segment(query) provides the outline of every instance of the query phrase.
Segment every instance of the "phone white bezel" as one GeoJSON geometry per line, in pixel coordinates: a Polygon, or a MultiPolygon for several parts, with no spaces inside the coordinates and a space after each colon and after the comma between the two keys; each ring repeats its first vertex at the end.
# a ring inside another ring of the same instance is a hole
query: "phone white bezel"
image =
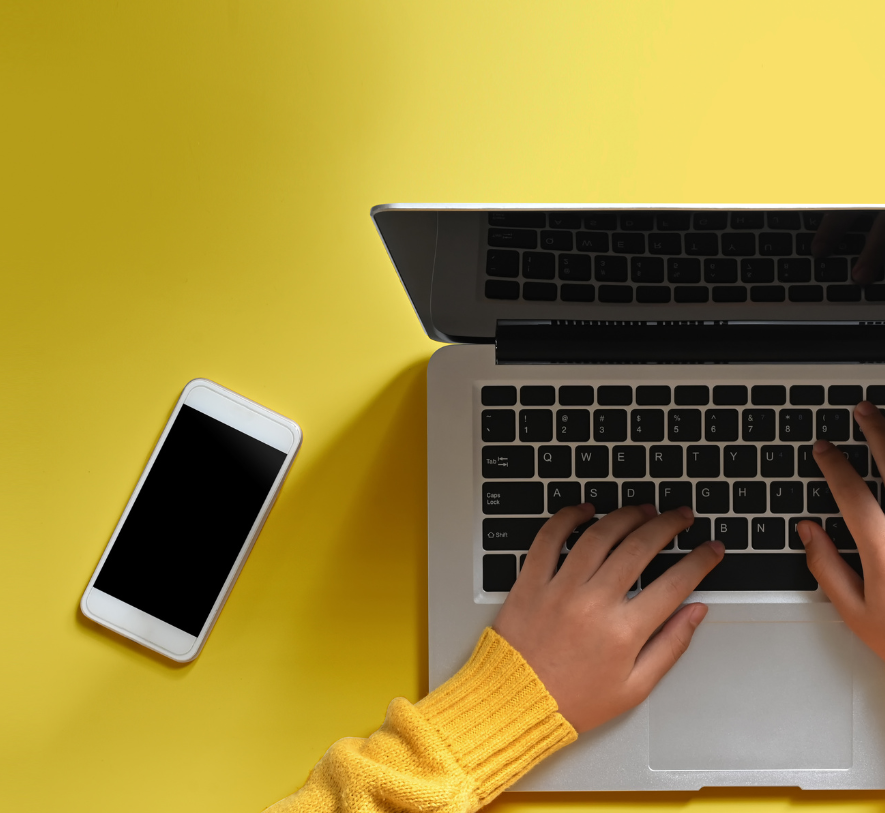
{"type": "Polygon", "coordinates": [[[130,497],[80,601],[80,609],[84,616],[174,661],[189,662],[199,654],[223,607],[277,497],[301,444],[302,432],[298,424],[207,379],[194,379],[186,385],[130,497]],[[106,560],[181,409],[185,404],[285,453],[286,457],[282,466],[198,636],[193,636],[94,587],[94,583],[106,560]]]}

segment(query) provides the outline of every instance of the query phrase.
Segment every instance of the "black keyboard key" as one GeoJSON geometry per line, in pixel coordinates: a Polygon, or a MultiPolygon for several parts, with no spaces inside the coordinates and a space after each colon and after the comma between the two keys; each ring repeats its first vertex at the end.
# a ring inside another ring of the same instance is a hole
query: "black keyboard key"
{"type": "Polygon", "coordinates": [[[560,296],[562,300],[566,302],[591,302],[595,301],[595,288],[593,285],[564,283],[560,287],[560,296]]]}
{"type": "Polygon", "coordinates": [[[693,228],[697,230],[721,230],[727,228],[728,213],[719,211],[708,211],[706,212],[696,212],[693,216],[693,228]]]}
{"type": "Polygon", "coordinates": [[[664,440],[664,411],[659,409],[634,409],[631,413],[630,419],[631,427],[631,441],[638,442],[658,442],[664,440]]]}
{"type": "Polygon", "coordinates": [[[833,385],[828,388],[828,402],[832,405],[842,405],[854,407],[863,399],[863,388],[859,385],[833,385]]]}
{"type": "Polygon", "coordinates": [[[758,514],[765,513],[767,504],[766,483],[760,480],[753,480],[749,481],[736,481],[732,484],[733,494],[733,509],[735,513],[744,514],[758,514]]]}
{"type": "Polygon", "coordinates": [[[604,478],[609,476],[609,447],[603,445],[589,446],[576,446],[575,453],[575,476],[581,478],[604,478]]]}
{"type": "Polygon", "coordinates": [[[597,255],[595,258],[595,274],[597,282],[627,282],[627,258],[623,257],[607,255],[597,255]]]}
{"type": "Polygon", "coordinates": [[[810,259],[801,257],[791,257],[778,259],[778,281],[785,283],[803,283],[811,281],[811,263],[810,259]]]}
{"type": "Polygon", "coordinates": [[[748,401],[748,391],[746,385],[718,385],[713,388],[713,403],[717,405],[745,405],[748,401]]]}
{"type": "Polygon", "coordinates": [[[636,290],[636,301],[639,303],[650,303],[657,304],[668,303],[671,298],[671,292],[670,288],[663,286],[638,286],[636,290]]]}
{"type": "Polygon", "coordinates": [[[668,446],[660,445],[654,445],[649,448],[649,475],[654,478],[678,478],[683,476],[683,448],[679,445],[668,446]]]}
{"type": "Polygon", "coordinates": [[[846,550],[857,550],[857,545],[847,526],[846,520],[842,517],[831,517],[826,519],[825,526],[825,530],[834,543],[837,549],[846,550]]]}
{"type": "Polygon", "coordinates": [[[761,233],[759,236],[759,254],[763,256],[787,256],[793,253],[792,249],[793,243],[791,233],[761,233]]]}
{"type": "Polygon", "coordinates": [[[594,388],[591,386],[586,386],[564,385],[559,388],[559,401],[562,406],[591,406],[594,402],[594,388]]]}
{"type": "Polygon", "coordinates": [[[796,243],[795,254],[802,256],[812,256],[812,246],[815,235],[812,233],[804,232],[796,233],[796,243]]]}
{"type": "Polygon", "coordinates": [[[807,441],[812,439],[813,426],[812,411],[808,409],[792,409],[779,411],[779,440],[783,442],[807,441]]]}
{"type": "Polygon", "coordinates": [[[680,385],[675,387],[675,392],[674,403],[679,406],[703,406],[708,404],[710,398],[709,387],[705,385],[680,385]]]}
{"type": "Polygon", "coordinates": [[[667,280],[671,283],[680,284],[699,283],[701,278],[701,267],[699,259],[691,258],[670,258],[667,262],[667,280]]]}
{"type": "Polygon", "coordinates": [[[493,249],[487,250],[486,272],[489,276],[500,277],[517,277],[519,273],[519,253],[513,250],[493,249]]]}
{"type": "Polygon", "coordinates": [[[618,254],[641,254],[645,253],[645,235],[640,233],[614,233],[612,236],[612,251],[618,254]]]}
{"type": "Polygon", "coordinates": [[[798,533],[798,522],[809,520],[819,525],[823,525],[820,517],[815,517],[801,516],[799,517],[790,517],[788,521],[788,548],[795,550],[804,550],[804,546],[798,533]]]}
{"type": "Polygon", "coordinates": [[[630,303],[633,299],[633,289],[629,286],[607,285],[600,285],[598,293],[600,302],[611,303],[630,303]]]}
{"type": "Polygon", "coordinates": [[[822,221],[825,212],[821,211],[807,211],[802,214],[804,228],[812,232],[818,229],[822,221]]]}
{"type": "Polygon", "coordinates": [[[759,517],[751,519],[752,547],[757,550],[781,550],[785,548],[786,541],[785,520],[780,517],[759,517]]]}
{"type": "MultiPolygon", "coordinates": [[[[790,445],[764,445],[761,449],[761,476],[768,478],[779,477],[793,477],[795,473],[794,447],[790,445]]],[[[822,476],[818,474],[813,476],[822,476]]]]}
{"type": "Polygon", "coordinates": [[[545,406],[554,404],[555,400],[555,387],[547,385],[530,385],[520,387],[520,403],[525,406],[545,406]]]}
{"type": "Polygon", "coordinates": [[[846,409],[817,409],[816,414],[816,438],[828,440],[832,442],[849,440],[852,420],[850,412],[846,409]]]}
{"type": "Polygon", "coordinates": [[[576,235],[576,248],[578,251],[607,253],[609,250],[609,235],[605,232],[585,232],[579,231],[576,235]]]}
{"type": "Polygon", "coordinates": [[[602,482],[596,482],[590,481],[585,483],[584,501],[591,503],[594,507],[597,514],[607,514],[615,511],[619,507],[618,502],[618,484],[612,481],[602,482]]]}
{"type": "Polygon", "coordinates": [[[547,484],[547,493],[548,513],[553,514],[565,507],[578,505],[582,503],[582,493],[581,483],[574,481],[569,482],[551,482],[547,484]]]}
{"type": "Polygon", "coordinates": [[[662,283],[664,280],[664,266],[663,259],[659,257],[633,257],[631,260],[631,281],[639,283],[662,283]]]}
{"type": "Polygon", "coordinates": [[[485,406],[506,406],[515,405],[517,394],[515,386],[484,386],[481,390],[481,403],[485,406]]]}
{"type": "Polygon", "coordinates": [[[810,481],[806,483],[807,497],[807,505],[810,512],[825,514],[834,513],[838,513],[839,509],[826,481],[810,481]]]}
{"type": "Polygon", "coordinates": [[[822,478],[823,475],[813,456],[813,445],[801,445],[798,449],[798,476],[806,478],[822,478]]]}
{"type": "Polygon", "coordinates": [[[624,482],[622,485],[622,497],[621,506],[651,504],[655,504],[655,483],[651,482],[624,482]]]}
{"type": "Polygon", "coordinates": [[[737,261],[733,259],[726,259],[718,258],[704,260],[704,280],[708,283],[733,283],[737,281],[737,261]]]}
{"type": "Polygon", "coordinates": [[[519,414],[519,440],[526,442],[550,442],[553,438],[553,410],[541,409],[522,409],[519,414]]]}
{"type": "Polygon", "coordinates": [[[516,556],[509,554],[488,554],[483,556],[483,592],[510,592],[516,580],[516,556]]]}
{"type": "Polygon", "coordinates": [[[745,302],[747,299],[747,289],[742,287],[737,287],[715,286],[712,290],[712,298],[714,302],[745,302]]]}
{"type": "Polygon", "coordinates": [[[644,446],[615,446],[612,450],[612,475],[617,478],[641,478],[646,476],[646,450],[644,446]]]}
{"type": "Polygon", "coordinates": [[[503,212],[489,212],[489,225],[492,226],[506,228],[544,228],[546,225],[546,214],[541,212],[505,211],[503,212]]]}
{"type": "Polygon", "coordinates": [[[654,214],[649,212],[620,212],[620,221],[621,229],[628,231],[649,231],[654,228],[654,214]]]}
{"type": "Polygon", "coordinates": [[[773,405],[782,405],[786,404],[786,387],[783,385],[756,385],[751,388],[751,403],[764,406],[773,405]]]}
{"type": "Polygon", "coordinates": [[[829,285],[827,288],[827,300],[833,302],[856,302],[861,300],[862,288],[857,285],[829,285]]]}
{"type": "Polygon", "coordinates": [[[558,262],[559,264],[559,279],[566,281],[589,281],[591,278],[591,262],[589,257],[584,255],[564,254],[560,254],[558,262]]]}
{"type": "Polygon", "coordinates": [[[701,514],[719,514],[728,512],[730,497],[728,483],[723,481],[713,481],[705,482],[701,481],[696,484],[696,511],[701,514]]]}
{"type": "Polygon", "coordinates": [[[482,487],[483,501],[483,514],[540,514],[544,512],[544,488],[542,482],[484,482],[482,487]]]}
{"type": "Polygon", "coordinates": [[[482,531],[483,549],[495,551],[508,550],[528,550],[535,537],[547,520],[543,518],[484,518],[482,531]]]}
{"type": "Polygon", "coordinates": [[[764,216],[762,212],[732,212],[730,218],[730,227],[733,229],[748,229],[757,230],[764,227],[764,216]]]}
{"type": "Polygon", "coordinates": [[[848,266],[847,259],[843,257],[827,257],[816,259],[814,264],[815,268],[814,273],[814,279],[818,282],[846,282],[848,279],[848,266]]]}
{"type": "Polygon", "coordinates": [[[687,446],[687,476],[691,478],[700,477],[706,478],[711,477],[718,477],[720,473],[720,448],[716,446],[687,446]]]}
{"type": "Polygon", "coordinates": [[[657,229],[661,231],[687,231],[690,227],[690,213],[686,212],[659,212],[656,217],[657,229]]]}
{"type": "Polygon", "coordinates": [[[869,385],[866,390],[866,400],[878,406],[885,406],[885,386],[881,385],[869,385]]]}
{"type": "Polygon", "coordinates": [[[838,444],[837,449],[842,452],[844,456],[861,477],[866,477],[869,473],[869,459],[868,446],[864,445],[838,444]]]}
{"type": "Polygon", "coordinates": [[[548,212],[549,227],[553,229],[569,229],[571,230],[580,229],[582,225],[582,214],[579,212],[548,212]]]}
{"type": "Polygon", "coordinates": [[[695,287],[677,286],[674,291],[674,301],[678,303],[706,303],[709,299],[709,289],[705,287],[695,287]]]}
{"type": "Polygon", "coordinates": [[[692,525],[677,536],[677,543],[680,549],[685,550],[692,550],[704,543],[712,539],[710,519],[705,517],[696,517],[692,525]]]}
{"type": "Polygon", "coordinates": [[[832,253],[838,255],[858,255],[863,251],[865,244],[865,235],[848,233],[843,236],[834,248],[832,253]]]}
{"type": "Polygon", "coordinates": [[[769,484],[770,498],[770,509],[773,514],[800,514],[804,509],[804,484],[800,481],[773,481],[769,484]]]}
{"type": "Polygon", "coordinates": [[[823,386],[819,385],[795,385],[790,387],[790,403],[797,406],[812,405],[822,405],[824,402],[824,397],[825,391],[823,386]]]}
{"type": "Polygon", "coordinates": [[[540,446],[537,453],[538,457],[538,476],[542,478],[554,478],[559,479],[572,477],[572,449],[568,446],[540,446]]]}
{"type": "Polygon", "coordinates": [[[769,229],[792,230],[797,230],[801,228],[800,220],[798,212],[782,211],[776,211],[767,213],[767,224],[769,229]]]}
{"type": "MultiPolygon", "coordinates": [[[[636,387],[636,404],[642,406],[665,405],[669,405],[671,401],[671,391],[669,386],[655,385],[641,385],[636,387]]],[[[882,395],[885,396],[885,391],[882,395]]]]}
{"type": "Polygon", "coordinates": [[[681,238],[679,234],[671,234],[651,233],[648,239],[648,253],[655,255],[677,255],[681,253],[681,238]]]}
{"type": "Polygon", "coordinates": [[[492,228],[488,230],[488,244],[492,247],[536,249],[537,245],[537,231],[517,229],[498,229],[492,228]]]}
{"type": "Polygon", "coordinates": [[[600,406],[615,406],[628,405],[632,404],[633,396],[632,386],[612,385],[600,386],[597,391],[597,399],[600,406]]]}
{"type": "Polygon", "coordinates": [[[816,285],[791,285],[788,289],[788,294],[790,302],[819,302],[823,301],[823,290],[822,286],[816,285]]]}
{"type": "Polygon", "coordinates": [[[495,280],[488,280],[485,284],[485,296],[490,299],[509,300],[515,300],[519,298],[520,291],[518,282],[503,281],[495,280]]]}
{"type": "Polygon", "coordinates": [[[691,508],[693,505],[692,483],[685,481],[670,482],[668,481],[663,481],[658,484],[659,491],[658,508],[660,512],[671,510],[684,506],[691,508]]]}
{"type": "Polygon", "coordinates": [[[484,442],[513,442],[516,437],[516,425],[515,412],[511,410],[484,410],[481,414],[481,437],[484,442]]]}
{"type": "Polygon", "coordinates": [[[864,293],[866,301],[874,301],[878,302],[885,301],[885,285],[869,285],[864,288],[864,293]]]}
{"type": "Polygon", "coordinates": [[[786,289],[782,286],[773,285],[769,286],[753,286],[750,290],[750,299],[754,302],[781,302],[785,301],[786,295],[786,289]]]}
{"type": "Polygon", "coordinates": [[[674,409],[668,412],[668,440],[672,442],[694,442],[701,440],[701,411],[696,409],[684,409],[678,410],[674,409]]]}
{"type": "Polygon", "coordinates": [[[573,237],[571,231],[549,230],[545,230],[540,232],[540,246],[549,251],[559,250],[564,251],[571,251],[573,248],[573,237]]]}
{"type": "Polygon", "coordinates": [[[587,442],[590,438],[590,414],[588,409],[566,409],[557,411],[556,420],[557,420],[556,439],[562,442],[587,442]]]}
{"type": "MultiPolygon", "coordinates": [[[[817,589],[817,582],[808,569],[805,554],[780,555],[774,556],[769,553],[741,553],[726,556],[697,586],[698,591],[774,591],[791,590],[812,591],[817,589]]],[[[656,556],[642,574],[640,584],[644,587],[681,559],[682,555],[675,553],[663,553],[656,556]]]]}
{"type": "Polygon", "coordinates": [[[743,550],[748,548],[748,523],[746,517],[723,517],[715,520],[713,524],[713,538],[721,541],[727,550],[743,550]]]}
{"type": "Polygon", "coordinates": [[[598,409],[593,413],[594,433],[594,440],[598,442],[624,442],[627,438],[627,411],[620,409],[598,409]]]}
{"type": "Polygon", "coordinates": [[[758,472],[757,447],[753,445],[729,445],[724,448],[723,459],[724,476],[731,478],[749,478],[756,477],[758,472]]]}
{"type": "Polygon", "coordinates": [[[726,233],[721,236],[722,254],[731,257],[739,257],[751,256],[755,254],[755,235],[750,233],[726,233]]]}
{"type": "Polygon", "coordinates": [[[742,412],[742,440],[755,442],[775,440],[776,435],[776,418],[774,409],[747,409],[742,412]]]}
{"type": "Polygon", "coordinates": [[[738,439],[738,426],[739,420],[738,411],[733,409],[717,409],[705,411],[705,441],[712,442],[734,441],[738,439]]]}
{"type": "Polygon", "coordinates": [[[555,301],[557,297],[557,287],[554,283],[526,282],[523,286],[523,299],[530,301],[555,301]]]}
{"type": "Polygon", "coordinates": [[[526,479],[534,477],[534,449],[529,446],[484,446],[482,452],[482,477],[487,478],[506,478],[526,479]]]}
{"type": "Polygon", "coordinates": [[[758,284],[774,282],[774,260],[765,258],[752,258],[741,260],[741,281],[745,283],[758,284]]]}
{"type": "Polygon", "coordinates": [[[718,236],[715,234],[707,234],[687,233],[685,236],[685,254],[692,256],[714,256],[718,255],[718,236]]]}

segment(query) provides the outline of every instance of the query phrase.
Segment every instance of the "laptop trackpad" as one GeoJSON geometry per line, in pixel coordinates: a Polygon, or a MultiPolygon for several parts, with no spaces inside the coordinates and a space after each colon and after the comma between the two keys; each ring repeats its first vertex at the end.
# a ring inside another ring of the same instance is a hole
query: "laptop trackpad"
{"type": "Polygon", "coordinates": [[[649,768],[658,770],[835,769],[852,767],[852,698],[851,637],[841,622],[728,623],[707,621],[698,628],[688,651],[654,690],[649,701],[649,768]]]}

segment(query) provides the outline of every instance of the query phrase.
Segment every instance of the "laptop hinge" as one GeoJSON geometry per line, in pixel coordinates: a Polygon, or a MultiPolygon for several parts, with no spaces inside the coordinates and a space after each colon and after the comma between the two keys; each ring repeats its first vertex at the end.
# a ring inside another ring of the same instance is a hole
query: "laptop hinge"
{"type": "Polygon", "coordinates": [[[496,364],[591,363],[811,363],[856,362],[885,363],[885,322],[728,322],[724,321],[692,322],[633,322],[557,320],[499,320],[496,332],[496,364]]]}

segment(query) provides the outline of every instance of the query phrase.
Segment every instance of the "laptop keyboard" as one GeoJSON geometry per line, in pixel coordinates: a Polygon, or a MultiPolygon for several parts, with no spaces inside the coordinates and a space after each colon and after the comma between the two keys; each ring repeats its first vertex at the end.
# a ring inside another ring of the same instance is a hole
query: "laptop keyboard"
{"type": "Polygon", "coordinates": [[[819,211],[709,211],[695,212],[490,212],[487,234],[485,297],[494,300],[556,301],[616,303],[749,303],[885,302],[885,271],[880,268],[873,284],[862,286],[851,283],[850,271],[864,247],[875,212],[861,214],[830,257],[812,258],[811,244],[824,213],[819,211]]]}
{"type": "MultiPolygon", "coordinates": [[[[482,586],[486,593],[505,593],[511,589],[533,538],[549,516],[564,506],[592,501],[598,518],[624,505],[653,503],[661,512],[687,504],[696,512],[694,525],[669,543],[643,573],[634,589],[643,587],[695,547],[712,538],[722,541],[727,551],[723,561],[704,580],[697,590],[816,590],[818,584],[806,566],[804,548],[795,529],[802,518],[822,523],[844,558],[858,573],[862,573],[856,545],[812,456],[813,441],[824,437],[840,448],[879,501],[883,481],[851,411],[863,399],[885,405],[885,386],[856,383],[784,385],[767,383],[742,385],[535,385],[497,384],[480,388],[480,468],[482,479],[482,586]]],[[[586,526],[574,530],[559,556],[562,563],[586,526]]]]}

